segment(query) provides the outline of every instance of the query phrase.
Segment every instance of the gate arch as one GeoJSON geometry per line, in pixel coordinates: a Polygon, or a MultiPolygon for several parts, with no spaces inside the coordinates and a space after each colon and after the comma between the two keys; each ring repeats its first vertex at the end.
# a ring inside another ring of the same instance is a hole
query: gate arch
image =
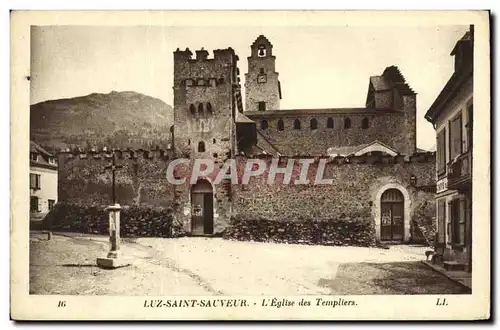
{"type": "Polygon", "coordinates": [[[384,240],[382,236],[382,208],[387,206],[382,206],[383,203],[400,203],[400,205],[395,208],[401,207],[401,209],[395,210],[400,213],[402,217],[402,237],[396,236],[396,239],[389,239],[391,240],[395,240],[403,242],[408,242],[410,238],[410,219],[411,201],[410,196],[405,187],[397,183],[390,183],[383,186],[378,190],[372,203],[375,226],[375,232],[377,241],[384,240]],[[388,193],[384,195],[388,191],[388,193]]]}
{"type": "Polygon", "coordinates": [[[213,210],[214,200],[214,190],[212,185],[208,180],[202,179],[197,181],[197,183],[191,187],[191,235],[206,235],[213,234],[214,220],[214,214],[213,210]]]}

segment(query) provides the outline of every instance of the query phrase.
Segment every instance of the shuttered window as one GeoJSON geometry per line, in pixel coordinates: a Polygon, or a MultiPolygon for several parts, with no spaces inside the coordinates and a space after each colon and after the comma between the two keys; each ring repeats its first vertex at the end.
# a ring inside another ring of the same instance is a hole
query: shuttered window
{"type": "Polygon", "coordinates": [[[445,243],[445,239],[446,235],[445,234],[446,214],[446,201],[444,198],[438,200],[437,205],[438,211],[437,215],[438,221],[438,243],[445,243]]]}
{"type": "Polygon", "coordinates": [[[438,175],[444,174],[446,171],[446,130],[444,127],[437,135],[437,169],[438,175]]]}
{"type": "Polygon", "coordinates": [[[40,189],[40,176],[41,175],[37,174],[30,173],[30,189],[40,189]]]}
{"type": "Polygon", "coordinates": [[[451,160],[458,156],[462,153],[462,125],[461,114],[459,114],[459,115],[450,121],[450,160],[451,160]]]}
{"type": "Polygon", "coordinates": [[[450,219],[451,243],[463,245],[465,244],[465,199],[455,198],[450,203],[450,219]]]}

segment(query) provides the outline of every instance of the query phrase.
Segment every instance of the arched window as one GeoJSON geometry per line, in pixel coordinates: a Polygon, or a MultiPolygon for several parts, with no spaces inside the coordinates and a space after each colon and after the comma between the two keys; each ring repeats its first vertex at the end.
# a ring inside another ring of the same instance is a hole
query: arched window
{"type": "Polygon", "coordinates": [[[189,110],[190,108],[190,111],[191,115],[195,115],[196,113],[196,107],[192,104],[191,103],[189,110]]]}
{"type": "Polygon", "coordinates": [[[294,129],[301,129],[301,123],[299,119],[295,119],[294,122],[294,129]]]}
{"type": "Polygon", "coordinates": [[[268,128],[268,124],[267,120],[262,120],[260,125],[262,130],[266,130],[268,128]]]}
{"type": "Polygon", "coordinates": [[[334,122],[332,118],[328,118],[327,121],[327,128],[332,129],[334,128],[334,122]]]}
{"type": "Polygon", "coordinates": [[[207,102],[206,106],[207,114],[207,115],[211,116],[212,114],[212,107],[210,102],[207,102]]]}
{"type": "Polygon", "coordinates": [[[361,125],[362,129],[366,129],[369,128],[369,124],[368,117],[367,119],[366,117],[362,119],[362,123],[361,125]]]}
{"type": "Polygon", "coordinates": [[[198,145],[198,152],[205,152],[205,143],[202,141],[200,141],[198,145]]]}
{"type": "Polygon", "coordinates": [[[284,123],[282,119],[280,119],[279,121],[278,119],[277,128],[279,131],[283,131],[284,129],[284,123]]]}
{"type": "Polygon", "coordinates": [[[346,118],[344,122],[344,127],[345,129],[349,129],[351,126],[351,122],[350,118],[346,118]]]}
{"type": "Polygon", "coordinates": [[[203,109],[204,111],[203,107],[203,103],[200,103],[198,106],[198,115],[202,116],[203,114],[203,109]]]}
{"type": "Polygon", "coordinates": [[[310,129],[317,129],[317,120],[314,118],[313,117],[310,121],[310,129]]]}

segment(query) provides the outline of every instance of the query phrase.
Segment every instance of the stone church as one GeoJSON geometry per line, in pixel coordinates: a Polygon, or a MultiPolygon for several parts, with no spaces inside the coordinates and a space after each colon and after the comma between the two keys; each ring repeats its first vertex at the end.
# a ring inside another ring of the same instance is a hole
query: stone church
{"type": "MultiPolygon", "coordinates": [[[[124,235],[170,236],[151,230],[154,220],[143,216],[127,227],[127,207],[134,209],[143,208],[168,209],[177,233],[192,235],[225,235],[240,239],[270,240],[324,244],[369,245],[376,241],[410,242],[425,238],[432,229],[434,211],[432,202],[435,189],[435,154],[416,148],[416,96],[397,67],[389,66],[378,76],[369,77],[365,105],[358,108],[280,109],[281,85],[276,67],[278,59],[269,40],[261,34],[250,46],[244,98],[241,89],[238,57],[232,48],[213,50],[213,57],[204,49],[194,51],[177,49],[173,54],[174,122],[170,130],[171,140],[166,148],[151,150],[119,150],[117,156],[123,167],[117,175],[117,201],[124,207],[124,235]],[[310,171],[317,168],[320,160],[327,160],[323,176],[334,179],[331,185],[303,185],[266,184],[265,178],[254,177],[247,185],[232,184],[226,180],[217,185],[213,184],[214,176],[226,160],[234,159],[240,170],[250,158],[262,159],[270,166],[292,166],[297,177],[301,167],[293,159],[311,159],[310,171]],[[178,158],[214,160],[216,165],[213,175],[208,175],[195,184],[171,185],[164,176],[169,163],[178,158]]],[[[103,174],[101,169],[109,160],[109,151],[67,152],[59,154],[59,194],[62,204],[98,207],[109,203],[109,174],[103,174]]],[[[99,231],[100,226],[88,224],[82,230],[99,231]]]]}

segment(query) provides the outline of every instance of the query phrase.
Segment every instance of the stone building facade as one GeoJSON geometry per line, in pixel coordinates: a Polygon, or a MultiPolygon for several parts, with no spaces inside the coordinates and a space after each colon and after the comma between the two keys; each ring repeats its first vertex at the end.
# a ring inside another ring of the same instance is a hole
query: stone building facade
{"type": "MultiPolygon", "coordinates": [[[[432,200],[435,187],[433,172],[435,155],[416,149],[416,96],[395,66],[389,67],[379,76],[370,78],[366,105],[355,109],[308,109],[280,110],[281,89],[271,42],[260,35],[250,47],[244,109],[237,63],[239,59],[232,48],[213,51],[213,57],[204,49],[196,51],[195,58],[189,49],[174,51],[174,123],[170,129],[171,143],[162,150],[122,150],[115,153],[123,167],[117,173],[117,198],[120,205],[164,208],[172,212],[176,225],[184,234],[199,235],[230,234],[243,239],[260,235],[262,239],[288,232],[292,222],[304,227],[327,228],[334,244],[358,244],[348,234],[339,237],[336,233],[363,222],[362,231],[367,231],[362,243],[369,241],[409,242],[422,237],[425,225],[418,222],[423,209],[433,208],[432,200]],[[296,185],[283,183],[283,174],[278,174],[276,182],[270,184],[264,179],[272,166],[281,168],[291,166],[294,180],[300,177],[303,166],[300,159],[309,159],[307,175],[323,166],[323,177],[332,180],[327,184],[316,185],[311,182],[296,185]],[[250,159],[260,159],[266,164],[262,176],[251,178],[247,185],[240,180],[250,159]],[[189,169],[200,159],[212,160],[216,164],[196,182],[189,182],[189,169]],[[171,167],[175,178],[188,177],[184,184],[174,185],[166,179],[169,165],[177,164],[180,159],[187,159],[188,164],[171,167]],[[251,221],[267,221],[277,228],[275,233],[254,233],[260,230],[258,225],[249,230],[251,221]],[[217,182],[217,175],[237,171],[237,183],[226,177],[217,182]],[[234,168],[228,168],[226,164],[234,164],[234,168]]],[[[59,195],[62,202],[101,207],[109,202],[110,174],[102,171],[111,156],[110,151],[65,152],[59,155],[59,195]]],[[[316,230],[315,239],[300,237],[292,241],[317,241],[322,234],[316,230]]],[[[312,235],[291,232],[291,236],[312,235]]]]}

